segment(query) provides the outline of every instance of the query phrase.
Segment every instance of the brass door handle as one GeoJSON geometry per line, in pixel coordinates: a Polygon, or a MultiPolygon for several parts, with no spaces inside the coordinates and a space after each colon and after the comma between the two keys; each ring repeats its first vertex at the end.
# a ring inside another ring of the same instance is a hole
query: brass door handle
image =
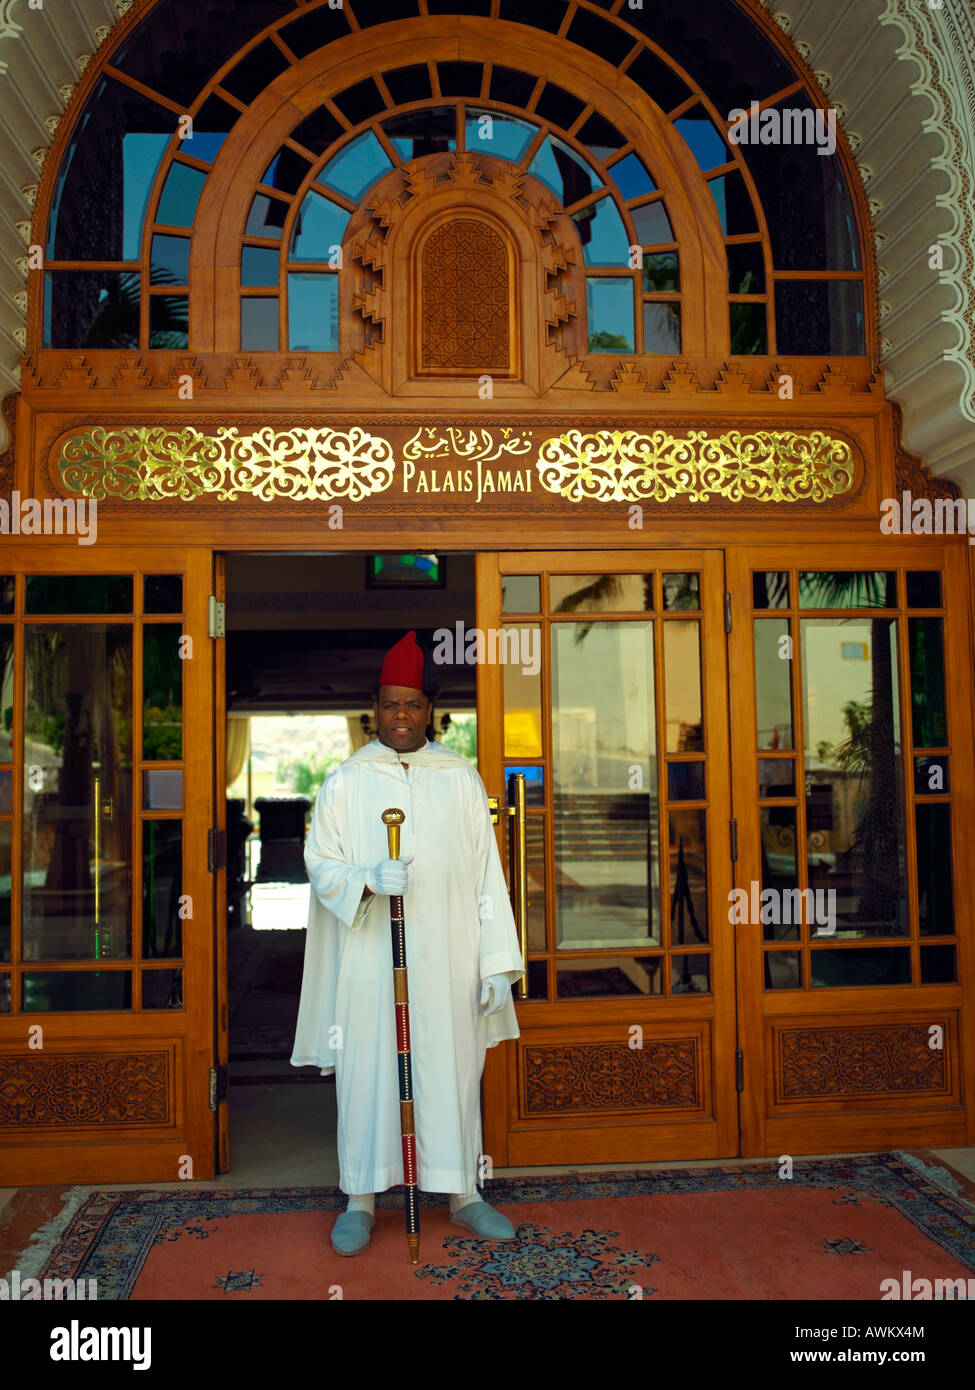
{"type": "MultiPolygon", "coordinates": [[[[501,816],[510,817],[513,821],[509,842],[510,872],[514,913],[523,963],[527,956],[527,856],[526,813],[526,778],[524,773],[511,773],[507,779],[508,803],[502,806],[498,797],[489,797],[492,823],[497,824],[501,816]]],[[[523,973],[517,983],[518,997],[524,999],[527,995],[527,973],[523,973]]]]}

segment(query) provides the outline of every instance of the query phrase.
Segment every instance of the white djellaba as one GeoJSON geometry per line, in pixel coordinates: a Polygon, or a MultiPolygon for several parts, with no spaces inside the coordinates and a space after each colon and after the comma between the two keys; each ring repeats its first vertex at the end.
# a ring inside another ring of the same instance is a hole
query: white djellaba
{"type": "Polygon", "coordinates": [[[419,1180],[421,1190],[456,1194],[471,1193],[482,1149],[479,1085],[487,1048],[520,1035],[511,996],[498,1012],[486,1015],[479,1010],[482,982],[499,974],[513,983],[523,972],[522,957],[483,782],[468,761],[434,741],[401,755],[375,738],[332,771],[319,792],[306,842],[305,862],[312,887],[301,996],[291,1065],[315,1065],[336,1075],[340,1188],[348,1194],[372,1194],[403,1182],[388,896],[362,897],[367,872],[389,856],[382,811],[395,806],[404,811],[400,851],[410,861],[404,901],[419,1180]]]}

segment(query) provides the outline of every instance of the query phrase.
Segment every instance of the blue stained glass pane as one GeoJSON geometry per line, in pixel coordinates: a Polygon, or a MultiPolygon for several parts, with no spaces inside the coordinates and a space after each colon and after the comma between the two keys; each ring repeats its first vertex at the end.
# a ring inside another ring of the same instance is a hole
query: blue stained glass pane
{"type": "Polygon", "coordinates": [[[599,185],[599,181],[593,171],[587,167],[577,154],[561,141],[550,136],[543,142],[527,170],[552,190],[564,206],[570,206],[595,190],[599,185]]]}
{"type": "Polygon", "coordinates": [[[679,354],[681,350],[681,312],[679,304],[672,302],[645,302],[643,307],[644,317],[644,353],[655,353],[679,354]]]}
{"type": "Polygon", "coordinates": [[[192,139],[182,141],[179,148],[182,152],[190,155],[204,162],[211,162],[215,159],[227,137],[225,133],[207,132],[194,132],[192,139]]]}
{"type": "Polygon", "coordinates": [[[148,346],[153,349],[177,350],[188,347],[188,300],[186,296],[172,295],[152,295],[149,302],[150,312],[149,337],[148,346]]]}
{"type": "Polygon", "coordinates": [[[452,107],[429,107],[394,116],[383,122],[383,130],[404,162],[431,154],[456,149],[457,121],[456,109],[452,107]]]}
{"type": "Polygon", "coordinates": [[[328,262],[333,253],[332,248],[341,245],[350,214],[338,205],[311,190],[304,199],[294,224],[291,245],[291,259],[328,262]]]}
{"type": "Polygon", "coordinates": [[[750,233],[758,229],[752,203],[742,176],[736,171],[710,179],[708,186],[715,201],[724,235],[731,236],[750,233]]]}
{"type": "Polygon", "coordinates": [[[662,201],[658,200],[630,210],[635,227],[638,243],[643,246],[671,243],[674,239],[673,232],[662,201]]]}
{"type": "Polygon", "coordinates": [[[624,199],[628,200],[634,198],[644,196],[657,190],[655,185],[642,161],[635,153],[631,153],[610,168],[609,173],[624,199]]]}
{"type": "Polygon", "coordinates": [[[367,189],[393,167],[373,132],[367,131],[349,143],[329,162],[320,176],[320,181],[333,188],[356,202],[367,189]]]}
{"type": "Polygon", "coordinates": [[[288,275],[289,297],[289,349],[310,351],[338,351],[338,279],[334,273],[300,273],[288,275]]]}
{"type": "Polygon", "coordinates": [[[634,353],[634,324],[633,281],[628,278],[610,278],[588,277],[587,282],[588,351],[596,352],[634,353]]]}
{"type": "Polygon", "coordinates": [[[710,181],[708,185],[716,205],[723,233],[728,235],[726,202],[725,195],[725,181],[723,176],[710,181]]]}
{"type": "Polygon", "coordinates": [[[188,228],[192,227],[197,205],[206,179],[205,173],[192,167],[174,162],[164,184],[156,216],[157,223],[188,228]]]}
{"type": "Polygon", "coordinates": [[[504,772],[506,778],[515,774],[523,774],[526,779],[526,792],[530,790],[532,784],[541,789],[544,784],[543,767],[535,765],[518,765],[506,764],[504,772]]]}
{"type": "Polygon", "coordinates": [[[607,197],[572,216],[582,243],[585,263],[591,266],[607,266],[626,267],[629,262],[629,241],[620,215],[612,199],[607,197]]]}
{"type": "Polygon", "coordinates": [[[279,252],[270,248],[245,246],[242,250],[241,269],[241,285],[247,287],[268,287],[277,285],[279,272],[279,252]]]}
{"type": "Polygon", "coordinates": [[[276,351],[279,345],[279,301],[277,297],[250,297],[241,299],[241,349],[276,351]]]}
{"type": "Polygon", "coordinates": [[[308,173],[310,166],[308,160],[284,145],[274,157],[262,177],[261,182],[267,186],[292,195],[296,194],[308,173]]]}
{"type": "Polygon", "coordinates": [[[489,154],[515,163],[521,158],[537,131],[537,126],[509,115],[468,108],[466,122],[466,146],[469,151],[489,154]]]}
{"type": "Polygon", "coordinates": [[[151,251],[151,263],[152,283],[169,283],[181,285],[188,284],[190,239],[186,237],[157,235],[152,238],[151,251]]]}
{"type": "Polygon", "coordinates": [[[281,237],[283,226],[290,204],[258,193],[252,201],[245,227],[245,235],[277,239],[281,237]]]}
{"type": "Polygon", "coordinates": [[[136,260],[141,258],[141,242],[147,202],[152,184],[171,136],[163,134],[128,133],[123,137],[122,152],[124,174],[123,195],[123,259],[136,260]]]}
{"type": "Polygon", "coordinates": [[[699,107],[694,109],[693,113],[682,117],[674,122],[675,128],[687,143],[702,170],[706,171],[729,162],[731,156],[724,141],[711,121],[704,116],[699,107]]]}
{"type": "Polygon", "coordinates": [[[193,118],[191,132],[180,142],[179,151],[206,162],[211,162],[215,159],[240,113],[216,95],[207,99],[193,118]]]}
{"type": "Polygon", "coordinates": [[[175,128],[173,115],[131,89],[108,79],[98,82],[75,123],[69,145],[58,170],[51,210],[46,253],[48,259],[91,261],[138,259],[141,254],[141,235],[151,186],[175,128]]]}
{"type": "Polygon", "coordinates": [[[96,270],[89,272],[58,271],[45,273],[44,328],[43,346],[55,348],[92,348],[125,349],[139,347],[140,279],[139,273],[96,270]]]}

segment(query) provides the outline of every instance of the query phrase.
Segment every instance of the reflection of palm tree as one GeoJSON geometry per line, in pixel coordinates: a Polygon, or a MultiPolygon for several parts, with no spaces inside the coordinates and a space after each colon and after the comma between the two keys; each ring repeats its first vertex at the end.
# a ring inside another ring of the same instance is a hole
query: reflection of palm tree
{"type": "MultiPolygon", "coordinates": [[[[749,302],[732,304],[732,325],[730,351],[732,355],[764,354],[767,349],[766,320],[766,309],[765,302],[749,302]]],[[[741,280],[737,293],[756,293],[753,272],[749,270],[741,280]]]]}
{"type": "MultiPolygon", "coordinates": [[[[114,296],[105,289],[87,333],[86,347],[125,349],[139,342],[140,278],[139,272],[121,272],[118,277],[118,293],[114,296]]],[[[178,349],[186,346],[188,326],[186,296],[151,296],[152,311],[149,347],[157,349],[178,349]]],[[[176,284],[176,277],[169,271],[157,266],[150,270],[150,284],[176,284]]]]}
{"type": "Polygon", "coordinates": [[[615,351],[628,354],[633,352],[633,343],[624,335],[612,333],[606,330],[599,330],[589,335],[588,344],[588,351],[592,352],[599,351],[615,351]]]}
{"type": "MultiPolygon", "coordinates": [[[[593,581],[565,596],[554,608],[554,612],[575,612],[582,608],[593,609],[609,608],[622,594],[622,581],[625,576],[612,574],[595,576],[593,581]]],[[[652,608],[652,579],[650,575],[643,575],[644,607],[648,610],[652,608]]],[[[576,625],[575,641],[580,644],[594,625],[590,622],[581,622],[576,625]]]]}
{"type": "MultiPolygon", "coordinates": [[[[894,672],[891,637],[894,618],[890,615],[871,619],[871,704],[859,706],[865,722],[852,733],[844,756],[859,759],[863,775],[870,774],[868,805],[857,825],[843,860],[859,868],[861,884],[855,918],[875,935],[897,934],[903,906],[903,887],[901,867],[901,789],[898,784],[898,750],[895,740],[894,672]]],[[[803,606],[833,609],[887,607],[887,574],[870,572],[823,572],[803,577],[803,606]]]]}

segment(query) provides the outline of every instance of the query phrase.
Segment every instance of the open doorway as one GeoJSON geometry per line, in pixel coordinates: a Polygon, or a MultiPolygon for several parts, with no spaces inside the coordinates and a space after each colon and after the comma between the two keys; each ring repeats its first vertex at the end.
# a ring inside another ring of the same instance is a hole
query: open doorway
{"type": "MultiPolygon", "coordinates": [[[[290,1066],[301,984],[309,889],[303,861],[303,843],[318,790],[329,771],[375,735],[372,694],[387,649],[409,629],[432,651],[437,629],[475,626],[474,555],[238,554],[226,556],[227,864],[227,940],[231,1172],[245,1165],[257,1181],[288,1170],[289,1181],[337,1182],[325,1159],[334,1153],[334,1086],[315,1069],[290,1066]]],[[[440,692],[435,704],[434,735],[476,764],[475,667],[459,663],[436,667],[440,692]]]]}

